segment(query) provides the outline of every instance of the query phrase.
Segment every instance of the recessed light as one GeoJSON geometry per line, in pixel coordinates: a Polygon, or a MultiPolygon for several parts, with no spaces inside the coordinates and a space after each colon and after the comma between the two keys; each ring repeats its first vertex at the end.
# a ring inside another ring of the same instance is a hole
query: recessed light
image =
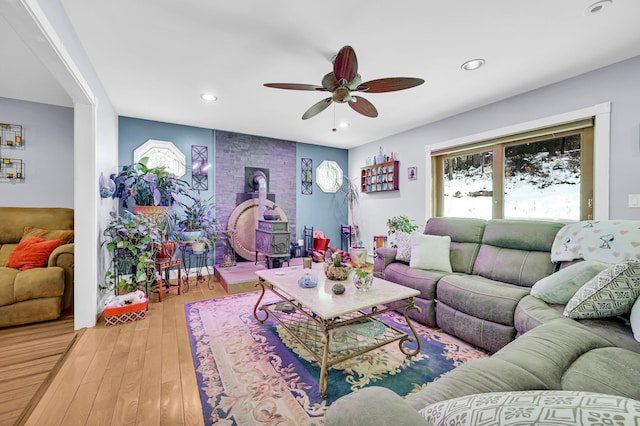
{"type": "Polygon", "coordinates": [[[601,12],[605,9],[612,5],[612,0],[601,0],[592,4],[586,8],[585,12],[587,15],[591,15],[596,14],[601,12]]]}
{"type": "Polygon", "coordinates": [[[338,125],[342,128],[346,128],[350,126],[350,123],[348,122],[342,122],[338,125]]]}
{"type": "Polygon", "coordinates": [[[217,97],[214,95],[210,93],[202,93],[200,96],[203,100],[208,101],[213,101],[217,100],[217,97]]]}
{"type": "Polygon", "coordinates": [[[485,60],[483,59],[474,59],[464,62],[461,66],[462,69],[468,71],[475,70],[481,67],[485,64],[485,60]]]}

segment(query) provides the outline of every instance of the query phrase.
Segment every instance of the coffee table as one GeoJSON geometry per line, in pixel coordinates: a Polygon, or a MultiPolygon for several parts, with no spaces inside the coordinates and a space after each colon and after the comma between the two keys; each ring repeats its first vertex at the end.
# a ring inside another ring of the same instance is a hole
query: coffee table
{"type": "Polygon", "coordinates": [[[254,308],[254,316],[261,324],[270,316],[294,337],[312,356],[320,365],[319,392],[325,398],[328,380],[328,370],[336,364],[392,342],[399,341],[400,350],[409,358],[420,352],[420,340],[408,315],[411,310],[421,311],[419,307],[414,304],[413,297],[420,293],[415,290],[375,277],[371,289],[365,292],[356,290],[350,278],[342,282],[347,289],[343,295],[333,295],[332,286],[337,282],[325,278],[322,264],[314,264],[312,272],[319,280],[316,288],[302,288],[297,283],[304,272],[301,266],[257,271],[259,279],[256,285],[261,287],[262,291],[254,308]],[[413,336],[383,321],[378,315],[395,309],[404,309],[404,316],[413,336]],[[274,303],[260,304],[267,290],[277,295],[281,300],[274,303]],[[384,305],[392,302],[396,302],[392,308],[384,305]],[[405,343],[416,342],[406,348],[405,343]]]}

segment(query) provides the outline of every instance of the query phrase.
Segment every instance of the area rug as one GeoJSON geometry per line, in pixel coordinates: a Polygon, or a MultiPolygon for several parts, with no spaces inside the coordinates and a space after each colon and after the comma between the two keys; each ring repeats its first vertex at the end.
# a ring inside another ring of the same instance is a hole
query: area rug
{"type": "MultiPolygon", "coordinates": [[[[336,365],[330,370],[326,400],[321,397],[318,390],[319,366],[305,349],[301,347],[270,317],[263,325],[253,317],[253,309],[260,293],[250,293],[185,304],[185,310],[193,357],[202,405],[205,424],[244,425],[264,424],[321,425],[328,406],[339,397],[363,387],[373,385],[388,387],[403,397],[419,390],[444,373],[469,360],[487,356],[484,352],[438,330],[414,323],[422,345],[421,352],[409,360],[401,353],[397,341],[336,365]]],[[[395,312],[382,314],[383,320],[405,331],[409,331],[403,316],[395,312]]],[[[267,294],[262,302],[277,302],[275,296],[267,294]]]]}

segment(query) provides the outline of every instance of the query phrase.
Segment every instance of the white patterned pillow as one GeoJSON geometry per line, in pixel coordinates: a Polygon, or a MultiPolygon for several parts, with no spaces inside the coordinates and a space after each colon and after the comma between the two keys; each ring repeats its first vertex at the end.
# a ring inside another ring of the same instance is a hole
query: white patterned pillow
{"type": "Polygon", "coordinates": [[[399,231],[395,233],[396,239],[397,250],[395,259],[406,262],[410,262],[411,250],[411,234],[399,231]]]}
{"type": "Polygon", "coordinates": [[[630,323],[633,333],[635,339],[640,342],[640,298],[638,298],[634,304],[631,310],[630,319],[630,323]]]}
{"type": "Polygon", "coordinates": [[[640,262],[634,261],[628,261],[613,265],[600,273],[581,287],[565,306],[564,316],[576,319],[602,318],[625,314],[629,311],[640,294],[640,262]]]}
{"type": "Polygon", "coordinates": [[[529,391],[497,392],[471,395],[432,404],[419,411],[429,425],[455,425],[459,426],[474,425],[517,425],[522,426],[543,425],[576,425],[609,424],[614,418],[616,422],[610,424],[631,425],[636,424],[640,415],[640,401],[618,396],[576,391],[558,391],[537,390],[529,391]]]}

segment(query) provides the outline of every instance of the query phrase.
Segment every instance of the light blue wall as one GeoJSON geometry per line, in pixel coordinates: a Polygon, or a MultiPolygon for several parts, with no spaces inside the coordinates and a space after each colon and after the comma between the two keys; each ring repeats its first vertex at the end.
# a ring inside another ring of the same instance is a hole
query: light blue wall
{"type": "Polygon", "coordinates": [[[348,207],[342,192],[332,193],[324,193],[317,184],[315,170],[323,160],[331,160],[336,162],[343,170],[345,177],[348,173],[348,150],[298,143],[297,148],[297,185],[296,219],[298,235],[296,239],[299,240],[303,238],[303,226],[311,226],[316,230],[322,230],[330,240],[330,246],[340,247],[340,224],[348,224],[348,207]],[[313,162],[313,191],[311,195],[301,195],[302,180],[301,171],[301,158],[311,158],[313,162]]]}
{"type": "Polygon", "coordinates": [[[191,145],[208,146],[208,155],[212,167],[208,170],[209,174],[208,190],[200,192],[202,198],[207,199],[215,196],[215,178],[214,161],[215,155],[214,130],[208,129],[126,117],[119,117],[119,147],[118,162],[120,167],[133,163],[133,151],[150,139],[172,142],[185,155],[186,163],[186,174],[181,178],[191,184],[191,145]]]}

